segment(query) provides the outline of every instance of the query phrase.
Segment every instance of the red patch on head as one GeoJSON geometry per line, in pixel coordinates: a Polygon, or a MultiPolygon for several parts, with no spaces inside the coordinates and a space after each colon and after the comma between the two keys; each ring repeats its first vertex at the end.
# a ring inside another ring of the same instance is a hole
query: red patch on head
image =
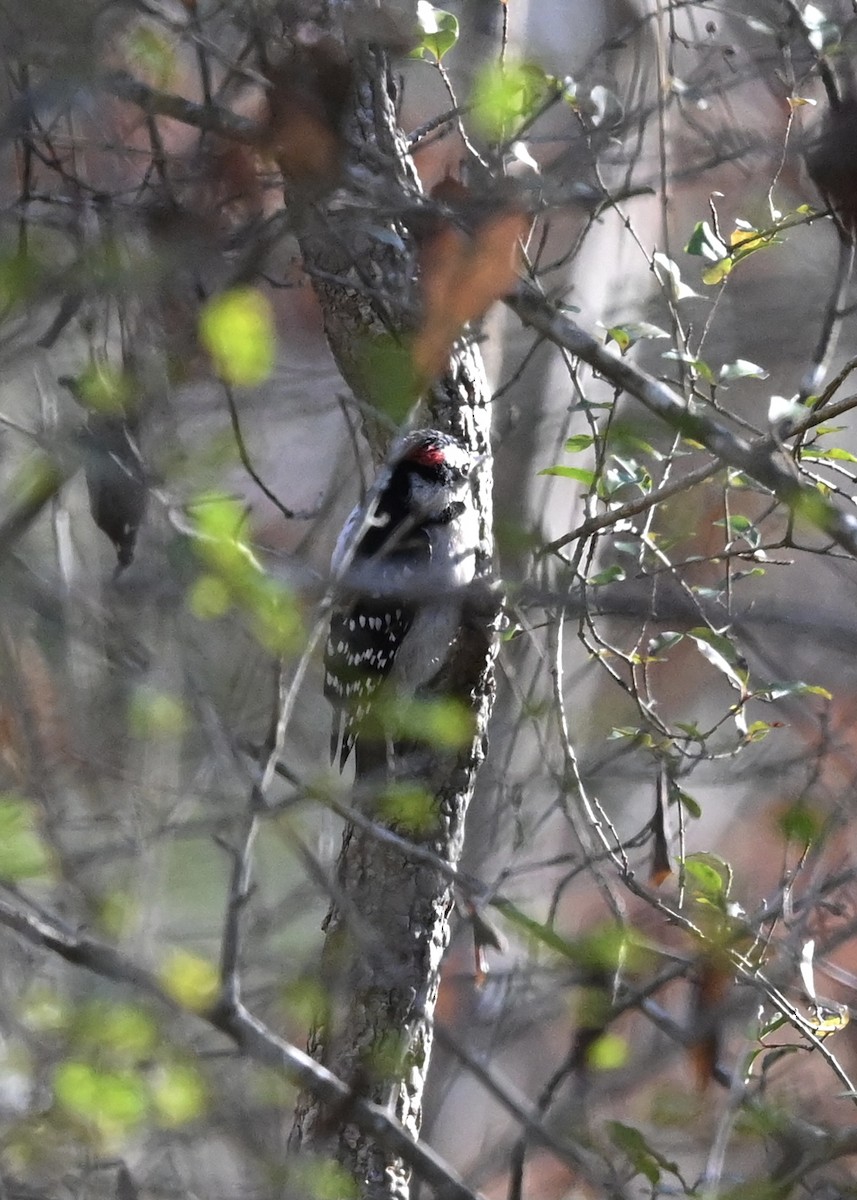
{"type": "Polygon", "coordinates": [[[442,465],[445,460],[443,449],[430,443],[429,445],[417,446],[411,449],[406,456],[407,459],[418,464],[429,467],[434,467],[442,465]]]}

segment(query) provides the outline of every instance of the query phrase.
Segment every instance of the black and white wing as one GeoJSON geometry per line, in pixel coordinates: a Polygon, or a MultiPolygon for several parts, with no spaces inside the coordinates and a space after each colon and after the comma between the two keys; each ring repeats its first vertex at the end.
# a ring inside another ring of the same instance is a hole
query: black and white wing
{"type": "Polygon", "coordinates": [[[414,618],[413,606],[400,600],[367,597],[332,615],[325,655],[325,694],[335,711],[331,735],[331,760],[335,761],[339,749],[339,769],[343,768],[352,750],[361,725],[371,710],[373,698],[392,668],[396,653],[414,618]]]}

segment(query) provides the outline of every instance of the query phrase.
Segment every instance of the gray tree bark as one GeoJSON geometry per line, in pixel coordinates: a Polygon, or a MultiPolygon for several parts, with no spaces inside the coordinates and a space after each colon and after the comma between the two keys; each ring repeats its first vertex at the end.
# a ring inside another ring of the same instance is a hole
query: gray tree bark
{"type": "MultiPolygon", "coordinates": [[[[431,1052],[433,1018],[442,958],[448,942],[453,897],[446,865],[458,863],[467,809],[485,751],[486,729],[493,699],[493,655],[497,605],[488,587],[469,607],[453,656],[435,690],[463,701],[473,716],[473,737],[457,752],[432,751],[415,780],[435,799],[433,827],[418,837],[437,857],[438,864],[410,858],[353,826],[346,830],[338,866],[336,898],[327,919],[323,965],[332,1011],[311,1037],[310,1051],[358,1094],[388,1105],[414,1137],[420,1132],[422,1095],[431,1052]]],[[[347,142],[346,183],[322,212],[306,218],[302,240],[305,265],[319,292],[328,339],[341,372],[360,401],[376,402],[379,380],[366,368],[368,347],[418,327],[419,287],[415,239],[405,215],[420,207],[420,185],[396,122],[394,88],[385,50],[349,39],[345,31],[360,7],[349,0],[339,0],[326,7],[327,30],[345,44],[357,73],[344,128],[347,142]],[[379,225],[391,236],[377,238],[379,225]]],[[[488,394],[479,352],[473,345],[459,345],[445,374],[430,390],[424,422],[452,433],[484,458],[476,486],[482,524],[477,569],[483,580],[490,574],[493,552],[488,394]]],[[[409,1171],[399,1157],[349,1122],[347,1109],[332,1110],[307,1093],[299,1101],[290,1145],[337,1159],[357,1183],[360,1195],[375,1200],[408,1196],[409,1171]]],[[[373,817],[376,790],[370,781],[357,779],[356,798],[373,817]]],[[[377,451],[383,438],[370,416],[368,435],[377,451]]]]}

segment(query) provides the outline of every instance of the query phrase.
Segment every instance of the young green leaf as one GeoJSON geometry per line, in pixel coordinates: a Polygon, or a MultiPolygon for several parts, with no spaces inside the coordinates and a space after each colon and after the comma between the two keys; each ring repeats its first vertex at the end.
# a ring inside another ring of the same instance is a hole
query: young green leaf
{"type": "Polygon", "coordinates": [[[685,248],[685,252],[691,255],[702,256],[713,262],[717,262],[727,256],[729,251],[722,239],[717,236],[707,221],[697,223],[685,248]]]}
{"type": "Polygon", "coordinates": [[[212,358],[217,373],[229,384],[247,386],[257,385],[268,378],[274,366],[276,342],[272,309],[266,297],[254,288],[236,288],[212,299],[203,307],[200,318],[200,339],[212,358]]]}
{"type": "Polygon", "coordinates": [[[439,63],[444,56],[456,43],[459,37],[459,23],[454,14],[434,7],[428,0],[418,0],[417,9],[417,23],[420,36],[419,44],[412,52],[412,57],[421,58],[431,55],[439,63]]]}
{"type": "Polygon", "coordinates": [[[587,487],[591,487],[595,477],[595,473],[591,470],[560,465],[556,465],[542,470],[537,473],[541,476],[555,476],[567,478],[583,483],[587,487]]]}
{"type": "Polygon", "coordinates": [[[731,685],[744,695],[748,677],[748,667],[733,645],[726,637],[715,633],[706,627],[698,627],[689,631],[687,635],[695,644],[700,653],[710,664],[727,677],[731,685]]]}

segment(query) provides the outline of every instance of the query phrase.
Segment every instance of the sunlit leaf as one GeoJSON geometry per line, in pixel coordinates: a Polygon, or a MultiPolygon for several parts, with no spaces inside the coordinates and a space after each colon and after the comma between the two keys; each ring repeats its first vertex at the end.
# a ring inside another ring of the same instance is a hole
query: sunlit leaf
{"type": "Polygon", "coordinates": [[[98,1070],[86,1062],[73,1060],[61,1063],[57,1068],[54,1077],[54,1092],[59,1103],[70,1113],[91,1123],[100,1133],[109,1138],[129,1132],[143,1121],[149,1106],[149,1099],[144,1081],[140,1074],[129,1070],[116,1071],[98,1070]]]}
{"type": "Polygon", "coordinates": [[[673,301],[678,301],[699,296],[696,292],[682,281],[680,269],[676,263],[666,255],[661,252],[655,252],[652,258],[654,272],[659,281],[668,291],[673,301]]]}
{"type": "Polygon", "coordinates": [[[128,61],[136,69],[136,73],[146,77],[149,82],[160,88],[167,88],[172,83],[176,69],[176,60],[174,44],[166,32],[151,25],[141,23],[130,29],[126,36],[125,45],[128,61]]]}
{"type": "Polygon", "coordinates": [[[211,1007],[219,994],[220,982],[217,968],[206,959],[185,950],[175,949],[170,954],[159,971],[159,976],[165,990],[180,1004],[195,1011],[203,1011],[211,1007]]]}
{"type": "Polygon", "coordinates": [[[444,56],[457,42],[459,35],[459,24],[457,19],[452,13],[436,8],[425,0],[417,0],[417,22],[421,40],[411,56],[421,58],[431,54],[439,63],[444,56]]]}
{"type": "Polygon", "coordinates": [[[194,548],[209,568],[199,591],[193,587],[188,596],[188,603],[198,616],[208,618],[219,615],[225,597],[245,614],[257,639],[272,652],[285,653],[294,649],[302,640],[302,618],[295,595],[285,584],[266,574],[245,540],[246,515],[243,507],[230,497],[203,494],[192,507],[191,516],[197,530],[194,548]]]}
{"type": "Polygon", "coordinates": [[[202,310],[200,318],[200,338],[211,356],[217,373],[230,384],[249,386],[258,385],[269,377],[274,366],[276,351],[276,339],[272,309],[267,299],[257,289],[239,288],[224,293],[210,300],[202,310]]]}
{"type": "Polygon", "coordinates": [[[753,743],[761,741],[771,732],[773,727],[770,723],[758,720],[749,724],[744,735],[745,741],[753,743]]]}
{"type": "Polygon", "coordinates": [[[391,822],[414,834],[419,834],[427,832],[436,826],[439,814],[437,799],[432,793],[416,784],[406,783],[397,783],[389,786],[381,795],[378,802],[379,815],[386,821],[391,822]]]}
{"type": "Polygon", "coordinates": [[[702,273],[702,279],[703,283],[709,286],[715,286],[725,281],[730,274],[734,266],[734,260],[730,257],[725,257],[706,269],[702,273]]]}
{"type": "Polygon", "coordinates": [[[172,1128],[184,1125],[200,1117],[205,1109],[207,1092],[204,1081],[196,1068],[189,1064],[161,1063],[150,1080],[150,1091],[154,1110],[160,1124],[172,1128]]]}
{"type": "Polygon", "coordinates": [[[128,713],[128,723],[133,736],[153,739],[179,737],[187,729],[187,714],[183,705],[177,698],[155,690],[147,685],[142,685],[135,689],[131,696],[128,713]]]}
{"type": "Polygon", "coordinates": [[[522,122],[536,111],[557,88],[558,84],[537,65],[532,63],[507,62],[503,64],[492,62],[477,74],[471,98],[473,120],[483,135],[493,140],[511,137],[522,122]]]}
{"type": "Polygon", "coordinates": [[[595,439],[592,435],[584,434],[572,436],[566,440],[564,449],[568,453],[577,453],[585,450],[592,446],[595,439]]]}
{"type": "Polygon", "coordinates": [[[746,664],[729,639],[712,631],[706,627],[698,627],[688,632],[687,636],[696,644],[698,650],[708,662],[729,679],[730,683],[740,691],[745,691],[748,677],[748,670],[746,664]]]}
{"type": "Polygon", "coordinates": [[[607,331],[607,342],[614,341],[619,347],[623,354],[640,340],[650,340],[670,337],[668,332],[653,324],[643,321],[638,322],[626,322],[620,325],[610,327],[607,331]]]}
{"type": "Polygon", "coordinates": [[[39,830],[38,814],[33,804],[13,794],[0,794],[0,880],[11,883],[27,879],[50,878],[52,873],[53,857],[39,830]]]}
{"type": "Polygon", "coordinates": [[[824,461],[826,460],[850,462],[857,463],[857,456],[850,452],[842,448],[819,449],[812,447],[811,449],[803,451],[801,458],[810,461],[824,461]]]}
{"type": "Polygon", "coordinates": [[[591,487],[595,479],[595,474],[592,470],[561,465],[557,465],[543,469],[537,473],[541,476],[556,476],[571,479],[582,483],[587,487],[591,487]]]}
{"type": "Polygon", "coordinates": [[[699,852],[687,856],[683,862],[684,869],[690,890],[698,897],[719,903],[725,902],[731,890],[733,874],[731,866],[719,856],[708,852],[699,852]]]}
{"type": "Polygon", "coordinates": [[[713,262],[717,262],[728,255],[728,248],[713,230],[707,221],[702,221],[697,223],[685,248],[685,252],[691,255],[702,256],[713,262]]]}
{"type": "Polygon", "coordinates": [[[620,564],[614,564],[609,567],[591,576],[587,580],[588,586],[599,586],[610,583],[623,581],[626,577],[626,571],[620,564]]]}
{"type": "Polygon", "coordinates": [[[118,1002],[94,1001],[83,1006],[76,1015],[74,1030],[75,1036],[81,1044],[108,1051],[116,1058],[137,1059],[150,1053],[154,1047],[157,1039],[157,1031],[154,1021],[146,1012],[135,1006],[118,1002]]]}
{"type": "Polygon", "coordinates": [[[828,689],[818,685],[810,685],[803,682],[794,681],[792,682],[779,682],[771,684],[753,693],[754,698],[766,701],[774,701],[788,697],[800,695],[817,695],[827,700],[832,700],[832,695],[828,689]]]}
{"type": "Polygon", "coordinates": [[[601,1035],[592,1042],[587,1051],[587,1064],[595,1070],[612,1070],[619,1069],[627,1063],[629,1056],[629,1047],[627,1041],[621,1036],[609,1032],[601,1035]]]}
{"type": "Polygon", "coordinates": [[[739,359],[722,366],[719,374],[720,382],[726,382],[743,378],[756,378],[762,380],[768,378],[769,372],[756,364],[743,359],[739,359]]]}
{"type": "Polygon", "coordinates": [[[224,580],[211,574],[206,573],[200,576],[192,586],[188,594],[188,604],[194,615],[204,620],[221,617],[232,608],[232,600],[228,586],[224,580]]]}

